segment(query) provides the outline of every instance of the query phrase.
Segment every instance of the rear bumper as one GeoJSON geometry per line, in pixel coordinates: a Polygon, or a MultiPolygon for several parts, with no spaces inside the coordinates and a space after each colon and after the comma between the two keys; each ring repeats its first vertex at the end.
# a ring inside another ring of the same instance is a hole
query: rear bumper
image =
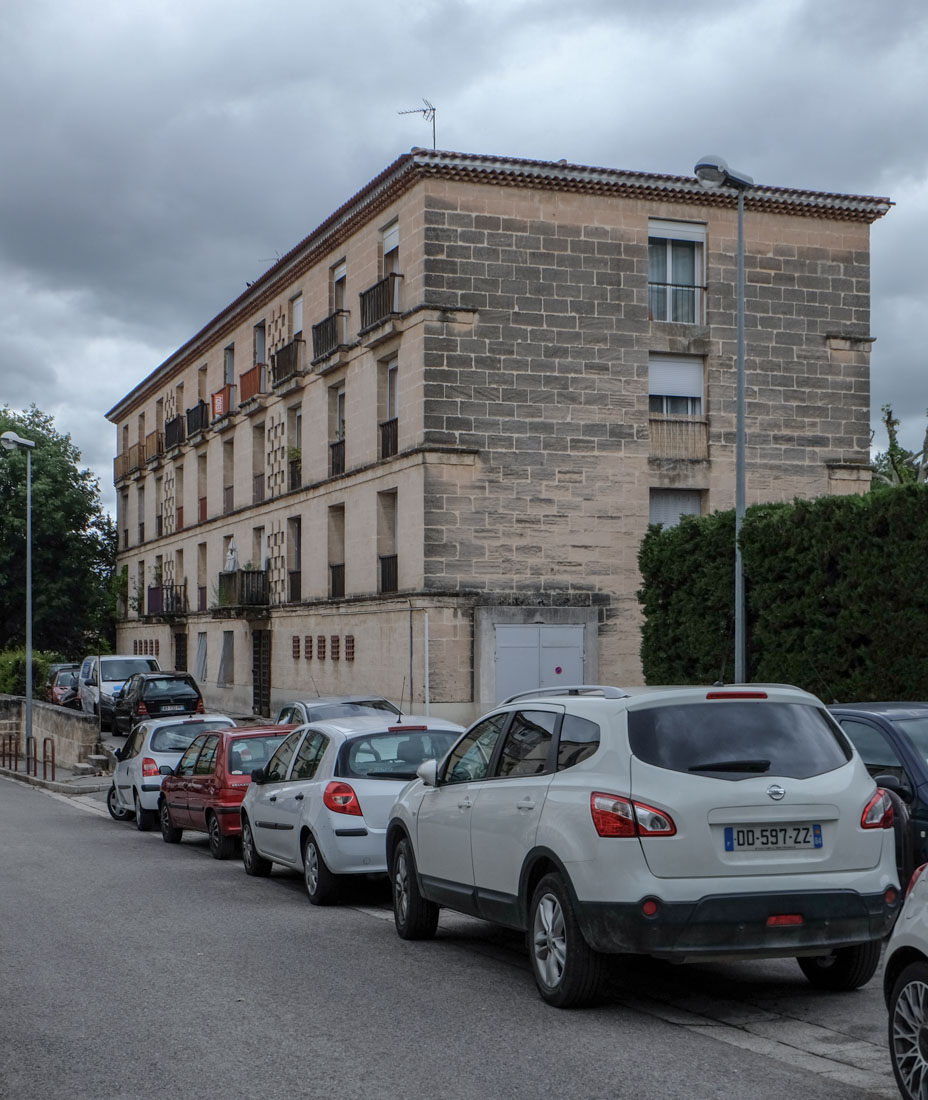
{"type": "Polygon", "coordinates": [[[607,953],[637,953],[679,959],[702,956],[765,957],[790,956],[828,951],[836,947],[880,939],[889,934],[901,906],[899,892],[891,905],[882,894],[861,894],[851,889],[762,894],[707,896],[693,902],[658,903],[657,912],[648,918],[640,908],[645,899],[633,904],[577,902],[577,917],[585,938],[592,948],[607,953]],[[768,917],[797,913],[803,918],[800,925],[767,925],[768,917]]]}

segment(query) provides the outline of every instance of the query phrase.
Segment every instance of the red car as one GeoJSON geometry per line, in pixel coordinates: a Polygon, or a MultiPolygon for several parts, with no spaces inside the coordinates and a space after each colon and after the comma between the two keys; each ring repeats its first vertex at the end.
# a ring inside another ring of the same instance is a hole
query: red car
{"type": "Polygon", "coordinates": [[[46,702],[69,707],[75,709],[79,707],[77,691],[78,685],[78,671],[80,667],[78,664],[67,664],[56,669],[50,674],[46,689],[46,702]]]}
{"type": "Polygon", "coordinates": [[[232,855],[241,834],[240,806],[254,769],[263,767],[281,742],[294,727],[290,725],[263,726],[204,731],[190,744],[172,774],[164,776],[159,803],[159,815],[162,837],[166,843],[179,843],[185,830],[208,833],[210,853],[217,859],[225,859],[232,855]]]}

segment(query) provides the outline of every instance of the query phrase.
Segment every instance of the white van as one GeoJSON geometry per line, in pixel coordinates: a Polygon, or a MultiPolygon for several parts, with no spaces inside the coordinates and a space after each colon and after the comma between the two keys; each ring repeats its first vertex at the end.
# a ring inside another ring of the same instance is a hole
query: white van
{"type": "Polygon", "coordinates": [[[86,714],[101,715],[101,725],[108,728],[112,726],[114,704],[112,696],[122,688],[125,681],[134,673],[162,671],[158,659],[148,656],[107,654],[86,656],[80,667],[78,691],[81,709],[86,714]]]}

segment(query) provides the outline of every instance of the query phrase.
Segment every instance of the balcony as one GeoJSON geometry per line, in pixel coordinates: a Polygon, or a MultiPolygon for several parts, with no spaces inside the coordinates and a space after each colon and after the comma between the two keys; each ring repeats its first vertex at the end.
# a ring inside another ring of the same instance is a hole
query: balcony
{"type": "Polygon", "coordinates": [[[288,489],[292,491],[300,488],[302,484],[302,466],[301,459],[293,459],[288,462],[288,489]]]}
{"type": "Polygon", "coordinates": [[[114,481],[118,481],[128,475],[128,453],[122,453],[114,457],[114,481]]]}
{"type": "Polygon", "coordinates": [[[187,597],[186,583],[178,585],[172,584],[148,587],[147,596],[147,615],[183,615],[188,613],[189,609],[187,597]]]}
{"type": "Polygon", "coordinates": [[[380,430],[381,458],[383,459],[391,457],[397,454],[398,446],[398,422],[396,417],[383,422],[379,426],[380,430]]]}
{"type": "Polygon", "coordinates": [[[164,452],[164,432],[155,430],[147,435],[145,441],[145,455],[146,461],[151,462],[156,459],[160,459],[164,452]]]}
{"type": "Polygon", "coordinates": [[[299,374],[302,370],[303,346],[305,341],[301,338],[297,338],[284,346],[272,356],[272,364],[271,373],[273,386],[278,386],[299,374]]]}
{"type": "Polygon", "coordinates": [[[266,369],[264,363],[258,363],[254,367],[240,375],[240,402],[243,404],[264,393],[266,384],[266,369]]]}
{"type": "Polygon", "coordinates": [[[170,450],[181,445],[185,439],[185,421],[183,415],[178,415],[165,423],[164,433],[165,449],[170,450]]]}
{"type": "Polygon", "coordinates": [[[266,478],[264,472],[253,474],[253,504],[259,504],[263,502],[265,498],[265,494],[266,478]]]}
{"type": "Polygon", "coordinates": [[[267,606],[269,602],[269,589],[267,572],[263,570],[237,570],[220,572],[218,576],[218,603],[220,607],[247,606],[267,606]]]}
{"type": "Polygon", "coordinates": [[[345,473],[345,440],[343,438],[330,443],[330,476],[335,476],[345,473]]]}
{"type": "Polygon", "coordinates": [[[301,602],[301,570],[292,570],[288,572],[288,597],[290,602],[301,602]]]}
{"type": "Polygon", "coordinates": [[[398,561],[396,553],[391,555],[382,555],[379,557],[380,571],[380,593],[392,593],[398,591],[398,561]]]}
{"type": "Polygon", "coordinates": [[[209,406],[205,401],[199,400],[196,405],[186,411],[186,422],[187,438],[189,439],[195,435],[207,431],[210,423],[209,406]]]}
{"type": "Polygon", "coordinates": [[[138,470],[145,460],[145,444],[144,442],[134,444],[129,447],[127,454],[127,465],[130,472],[138,470]]]}
{"type": "Polygon", "coordinates": [[[362,333],[380,324],[399,312],[399,288],[402,275],[391,273],[372,287],[360,294],[361,316],[361,329],[362,333]]]}
{"type": "Polygon", "coordinates": [[[706,419],[700,417],[660,416],[652,413],[649,417],[649,456],[653,458],[695,460],[708,460],[708,424],[706,419]]]}
{"type": "Polygon", "coordinates": [[[235,388],[233,384],[227,384],[218,391],[212,394],[211,401],[211,409],[213,419],[221,419],[230,415],[234,411],[235,399],[235,388]]]}
{"type": "Polygon", "coordinates": [[[234,508],[234,485],[228,485],[223,487],[223,513],[228,514],[232,512],[234,508]]]}
{"type": "Polygon", "coordinates": [[[343,562],[338,564],[330,564],[329,568],[330,576],[330,598],[340,598],[344,597],[345,591],[345,567],[343,562]]]}
{"type": "Polygon", "coordinates": [[[347,346],[347,326],[349,313],[345,310],[336,310],[322,321],[312,327],[313,363],[326,357],[343,347],[347,346]]]}
{"type": "Polygon", "coordinates": [[[702,322],[704,287],[688,284],[649,282],[648,288],[649,296],[649,320],[694,324],[702,322]]]}
{"type": "Polygon", "coordinates": [[[204,523],[207,519],[207,496],[202,496],[198,498],[198,523],[204,523]]]}

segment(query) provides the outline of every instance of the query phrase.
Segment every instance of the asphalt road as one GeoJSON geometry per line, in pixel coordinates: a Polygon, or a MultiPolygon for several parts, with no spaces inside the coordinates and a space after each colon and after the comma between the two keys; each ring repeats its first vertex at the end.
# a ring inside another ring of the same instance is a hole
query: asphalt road
{"type": "Polygon", "coordinates": [[[339,908],[310,907],[299,877],[277,871],[267,880],[248,878],[239,860],[217,863],[193,834],[176,847],[108,818],[99,800],[56,797],[0,778],[0,1096],[5,1100],[131,1100],[263,1098],[522,1100],[561,1096],[585,1100],[643,1096],[673,1100],[897,1097],[887,1055],[879,977],[856,994],[823,994],[811,990],[792,961],[675,967],[648,962],[616,968],[602,1005],[567,1013],[546,1007],[536,994],[520,937],[479,922],[444,914],[434,943],[403,943],[395,934],[384,887],[364,885],[339,908]]]}

